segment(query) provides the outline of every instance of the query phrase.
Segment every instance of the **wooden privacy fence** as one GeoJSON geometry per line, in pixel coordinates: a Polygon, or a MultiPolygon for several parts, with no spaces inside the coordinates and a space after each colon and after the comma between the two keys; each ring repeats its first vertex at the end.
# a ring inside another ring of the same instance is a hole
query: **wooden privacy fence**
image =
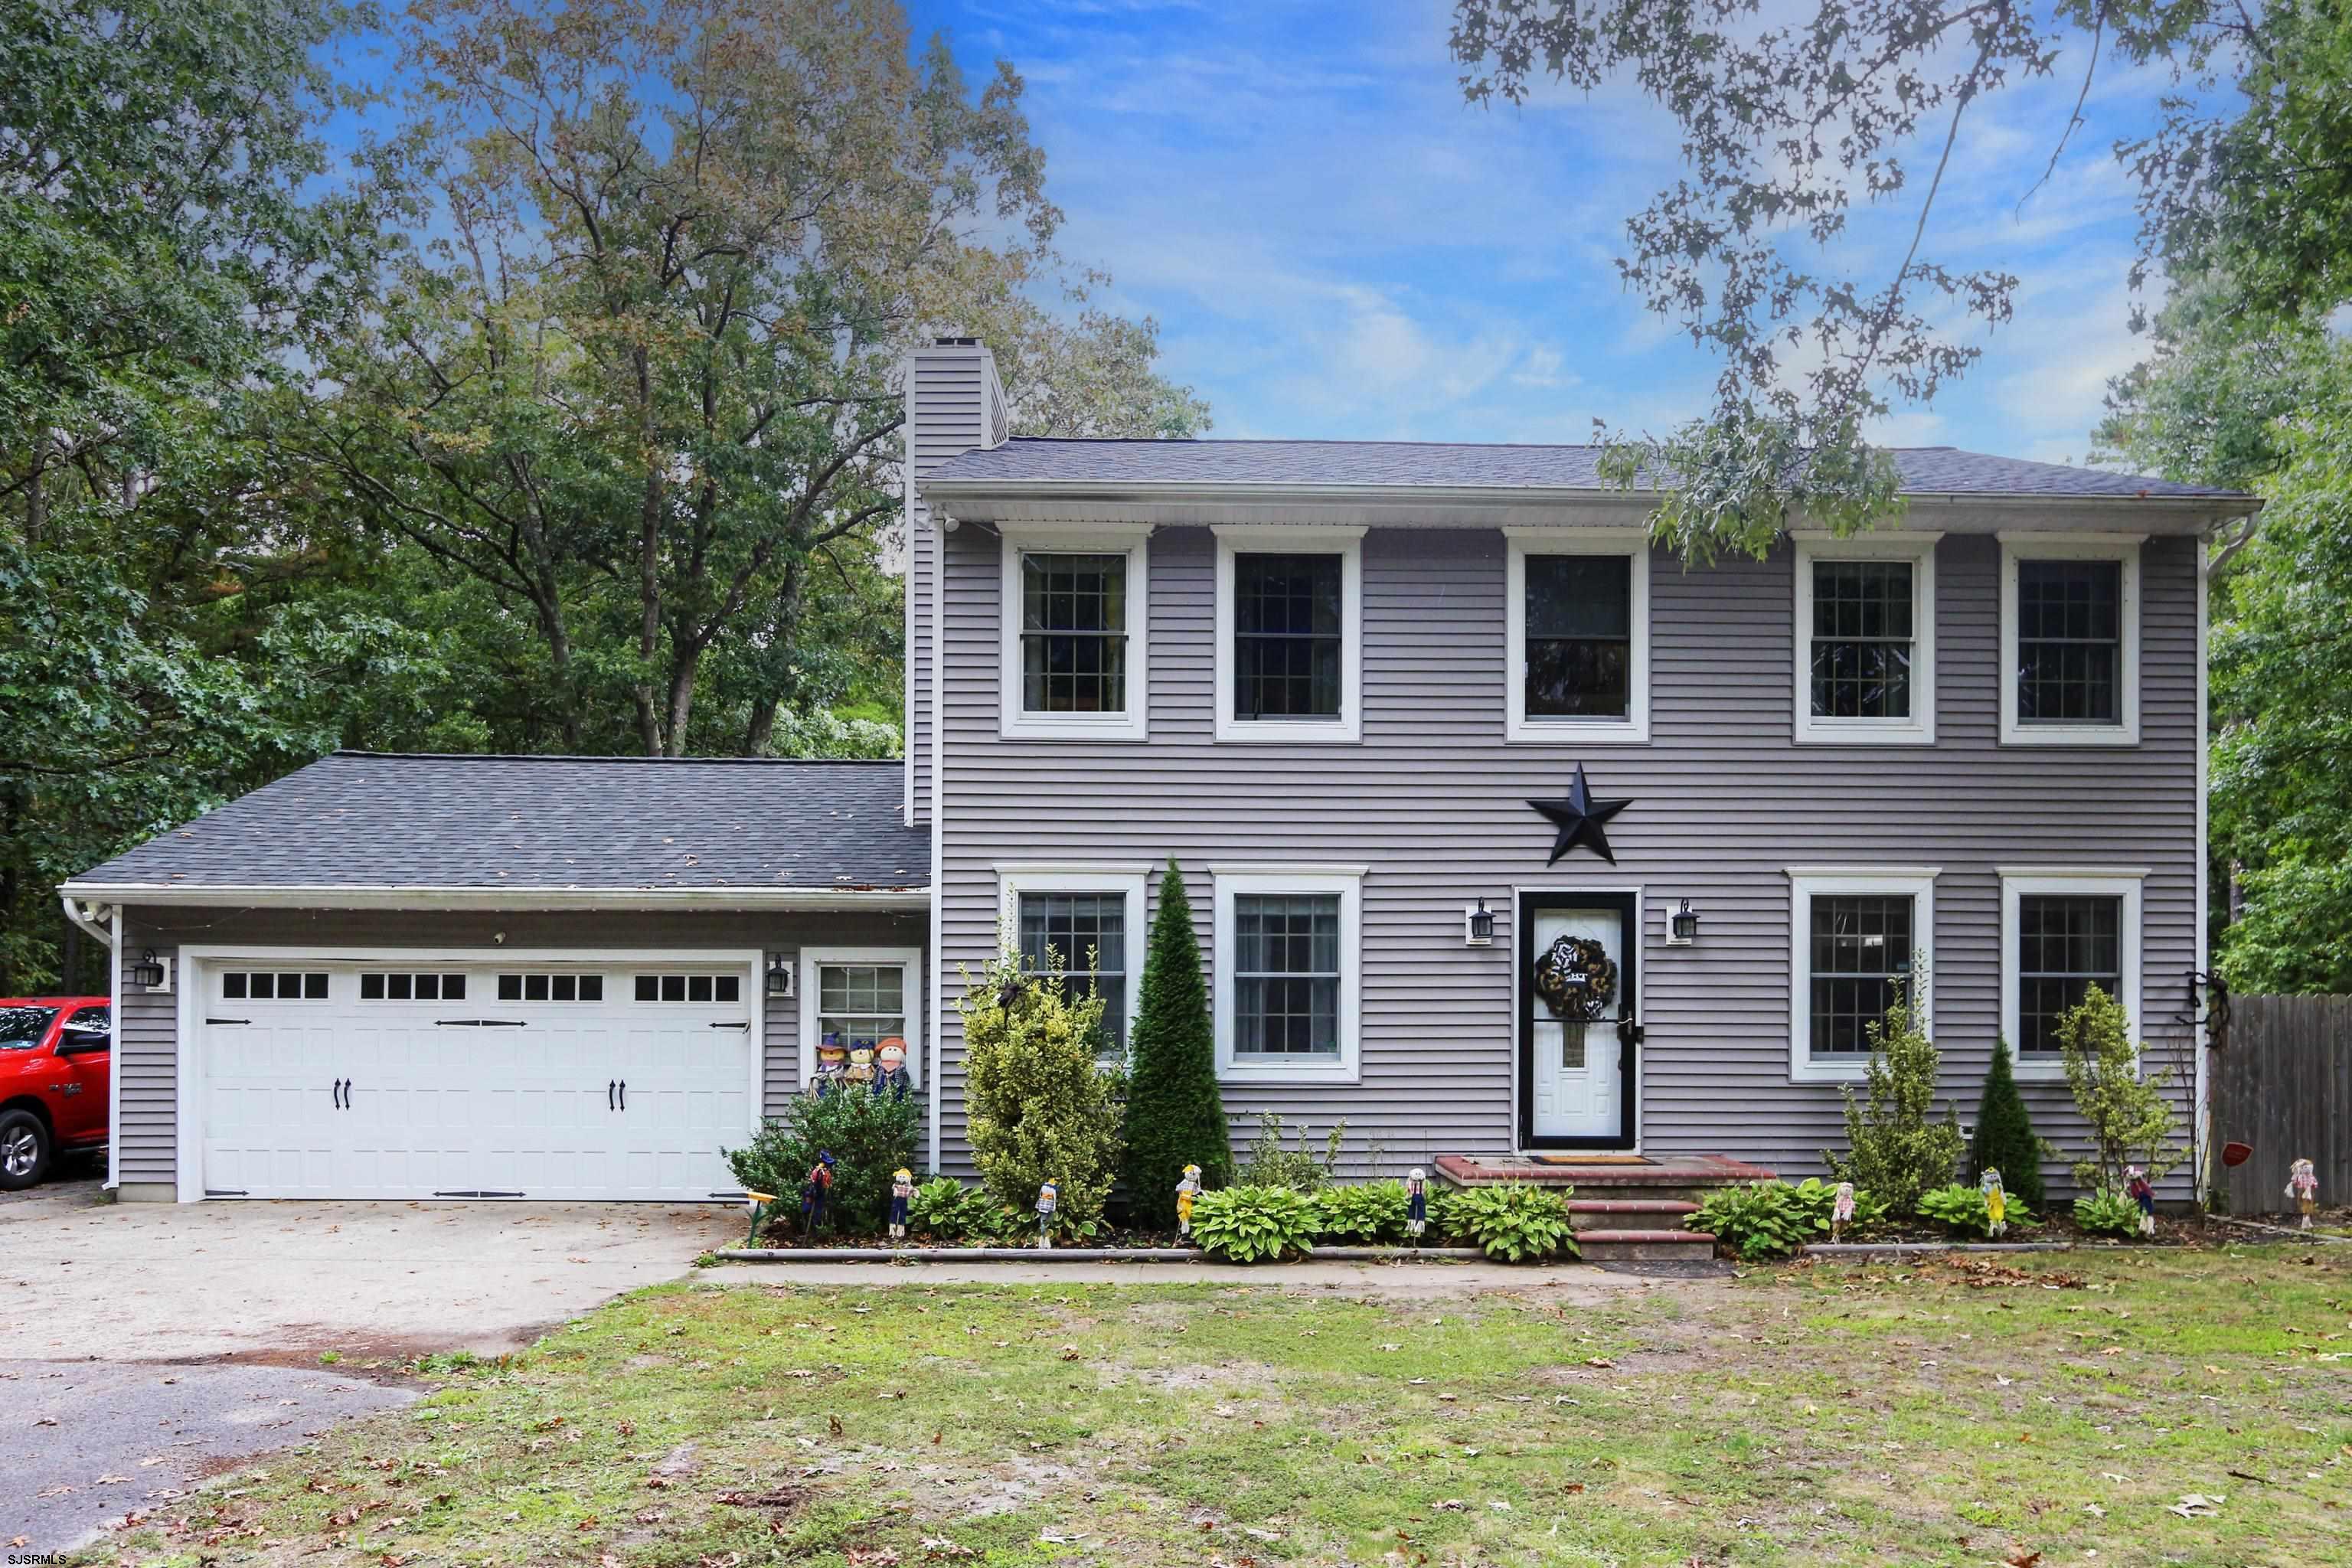
{"type": "Polygon", "coordinates": [[[2298,1157],[2315,1162],[2322,1205],[2352,1204],[2352,995],[2246,995],[2232,997],[2225,1043],[2214,1054],[2212,1144],[2217,1157],[2222,1145],[2233,1141],[2250,1144],[2254,1152],[2243,1165],[2219,1173],[2226,1181],[2230,1213],[2250,1215],[2283,1212],[2290,1163],[2298,1157]]]}

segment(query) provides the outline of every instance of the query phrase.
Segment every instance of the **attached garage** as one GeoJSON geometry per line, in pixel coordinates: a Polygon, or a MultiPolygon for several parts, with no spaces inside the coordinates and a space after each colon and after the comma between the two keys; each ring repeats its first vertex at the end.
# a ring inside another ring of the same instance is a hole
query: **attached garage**
{"type": "Polygon", "coordinates": [[[712,1202],[740,1193],[719,1151],[742,1145],[802,1089],[820,1038],[903,1037],[919,1089],[933,1077],[929,831],[903,826],[900,766],[889,763],[336,754],[174,830],[68,885],[80,915],[114,935],[119,979],[110,1173],[124,1200],[321,1199],[712,1202]]]}

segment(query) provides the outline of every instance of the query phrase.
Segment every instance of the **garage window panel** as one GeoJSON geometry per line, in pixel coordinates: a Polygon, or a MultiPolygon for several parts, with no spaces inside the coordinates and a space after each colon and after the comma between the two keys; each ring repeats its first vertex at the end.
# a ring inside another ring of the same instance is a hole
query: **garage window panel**
{"type": "Polygon", "coordinates": [[[467,994],[467,978],[463,973],[398,972],[368,972],[359,975],[360,996],[362,1001],[442,1001],[463,1000],[467,994]]]}
{"type": "Polygon", "coordinates": [[[734,1005],[741,999],[741,980],[738,974],[680,973],[655,975],[637,974],[635,980],[635,998],[639,1002],[734,1005]]]}
{"type": "Polygon", "coordinates": [[[331,999],[330,975],[322,972],[276,972],[236,970],[221,973],[221,996],[227,1000],[320,1001],[331,999]]]}

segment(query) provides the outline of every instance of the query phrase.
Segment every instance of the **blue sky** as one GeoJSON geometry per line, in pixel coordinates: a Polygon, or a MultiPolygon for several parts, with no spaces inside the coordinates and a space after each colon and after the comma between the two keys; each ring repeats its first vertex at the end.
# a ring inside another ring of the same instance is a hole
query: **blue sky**
{"type": "MultiPolygon", "coordinates": [[[[1161,322],[1166,369],[1210,399],[1220,436],[1559,441],[1588,440],[1593,417],[1654,432],[1706,409],[1715,365],[1620,287],[1613,266],[1623,220],[1679,168],[1672,122],[1631,94],[1549,94],[1525,110],[1465,107],[1444,45],[1450,13],[1441,0],[1311,5],[1269,0],[919,0],[911,8],[918,39],[942,27],[975,78],[1002,55],[1024,75],[1033,132],[1048,156],[1048,192],[1068,215],[1060,248],[1114,275],[1107,303],[1161,322]]],[[[2106,379],[2139,358],[2124,275],[2133,250],[2132,191],[2108,148],[2151,116],[2160,79],[2103,67],[2082,130],[2051,183],[2023,205],[2080,83],[2076,51],[2049,81],[1989,100],[1967,121],[1924,253],[1959,266],[2002,265],[2021,277],[2015,321],[1995,332],[1968,328],[1985,358],[1930,409],[1899,411],[1875,435],[1893,443],[1956,445],[2053,461],[2084,460],[2106,379]]],[[[1916,213],[1909,200],[1859,225],[1848,255],[1891,272],[1916,213]]]]}

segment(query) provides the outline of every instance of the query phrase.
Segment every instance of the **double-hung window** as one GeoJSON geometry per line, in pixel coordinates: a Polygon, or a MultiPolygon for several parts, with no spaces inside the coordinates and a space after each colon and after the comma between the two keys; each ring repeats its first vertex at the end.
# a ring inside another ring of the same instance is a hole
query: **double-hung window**
{"type": "Polygon", "coordinates": [[[1216,604],[1216,735],[1223,741],[1354,741],[1360,737],[1361,528],[1292,526],[1288,527],[1219,527],[1216,604]]]}
{"type": "Polygon", "coordinates": [[[1902,532],[1843,540],[1811,533],[1797,534],[1794,546],[1795,738],[1801,743],[1927,743],[1935,734],[1935,534],[1902,532]]]}
{"type": "Polygon", "coordinates": [[[1866,1066],[1874,1036],[1896,1001],[1907,1001],[1924,1026],[1929,1016],[1935,868],[1862,868],[1791,867],[1791,1077],[1801,1082],[1860,1079],[1866,1066]]]}
{"type": "Polygon", "coordinates": [[[1142,866],[1025,865],[998,867],[1006,931],[1030,973],[1060,977],[1072,999],[1098,994],[1104,999],[1105,1058],[1123,1057],[1133,1021],[1145,933],[1144,892],[1149,869],[1142,866]]]}
{"type": "Polygon", "coordinates": [[[2078,869],[2019,867],[2002,868],[2002,1026],[2021,1076],[2053,1078],[2063,1075],[2058,1021],[2095,986],[2122,1006],[2137,1035],[2139,1010],[2142,872],[2135,869],[2078,869]]]}
{"type": "Polygon", "coordinates": [[[1005,529],[1003,548],[1002,734],[1009,738],[1144,739],[1148,697],[1147,548],[1144,530],[1075,531],[1038,527],[1005,529]]]}
{"type": "Polygon", "coordinates": [[[2139,739],[2138,697],[2140,540],[2135,535],[2002,535],[2000,740],[2011,744],[2126,745],[2139,739]]]}
{"type": "Polygon", "coordinates": [[[1221,1076],[1236,1080],[1354,1080],[1358,1070],[1360,886],[1363,868],[1222,867],[1211,868],[1215,879],[1217,1055],[1221,1076]]]}
{"type": "Polygon", "coordinates": [[[1507,739],[1517,742],[1643,742],[1648,733],[1648,545],[1639,530],[1515,528],[1506,531],[1508,546],[1507,579],[1507,739]]]}
{"type": "Polygon", "coordinates": [[[799,955],[801,1083],[810,1083],[818,1065],[820,1046],[851,1051],[877,1049],[881,1042],[897,1037],[906,1047],[905,1066],[919,1085],[923,1070],[923,954],[919,950],[902,948],[804,948],[799,955]]]}

